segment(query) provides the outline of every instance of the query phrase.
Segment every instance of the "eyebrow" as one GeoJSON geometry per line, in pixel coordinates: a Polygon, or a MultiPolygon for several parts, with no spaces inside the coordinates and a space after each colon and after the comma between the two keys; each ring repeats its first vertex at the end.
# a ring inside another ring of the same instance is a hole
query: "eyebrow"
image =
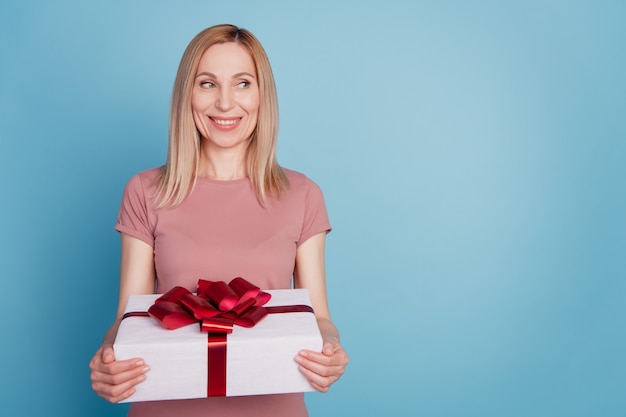
{"type": "MultiPolygon", "coordinates": [[[[251,74],[247,72],[239,72],[241,73],[237,73],[232,76],[233,79],[242,77],[247,76],[253,79],[257,78],[251,74]]],[[[196,78],[197,78],[201,76],[207,76],[211,78],[218,78],[217,76],[209,72],[202,72],[198,74],[197,73],[196,78]]]]}

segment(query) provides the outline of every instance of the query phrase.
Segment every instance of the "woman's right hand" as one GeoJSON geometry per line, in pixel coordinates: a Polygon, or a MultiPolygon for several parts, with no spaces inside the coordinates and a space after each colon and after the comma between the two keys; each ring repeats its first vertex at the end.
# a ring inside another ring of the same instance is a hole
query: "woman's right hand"
{"type": "Polygon", "coordinates": [[[92,389],[100,396],[112,403],[116,403],[130,397],[135,391],[135,386],[146,379],[145,373],[150,369],[141,358],[120,361],[116,361],[114,356],[113,345],[109,343],[104,343],[98,350],[90,362],[92,389]]]}

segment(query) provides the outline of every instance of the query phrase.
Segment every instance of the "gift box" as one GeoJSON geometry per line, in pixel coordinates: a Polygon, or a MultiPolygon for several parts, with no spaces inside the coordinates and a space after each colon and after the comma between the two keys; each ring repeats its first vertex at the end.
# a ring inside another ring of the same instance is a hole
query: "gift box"
{"type": "Polygon", "coordinates": [[[145,314],[160,295],[136,295],[130,297],[125,311],[130,314],[120,324],[114,346],[116,360],[142,358],[149,367],[146,380],[135,387],[137,391],[125,402],[201,398],[217,395],[238,396],[304,392],[313,390],[306,378],[301,374],[294,359],[301,349],[321,351],[322,341],[316,319],[312,312],[292,311],[287,307],[283,313],[275,306],[310,306],[310,297],[307,289],[266,290],[272,296],[265,306],[278,311],[267,315],[253,327],[247,328],[234,325],[230,334],[224,335],[201,331],[198,324],[190,324],[170,331],[152,317],[145,314]]]}

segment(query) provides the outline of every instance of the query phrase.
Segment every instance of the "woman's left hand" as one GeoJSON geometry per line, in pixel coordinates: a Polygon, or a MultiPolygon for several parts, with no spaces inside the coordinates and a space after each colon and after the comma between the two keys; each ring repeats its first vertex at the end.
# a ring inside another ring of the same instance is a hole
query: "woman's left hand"
{"type": "Polygon", "coordinates": [[[322,352],[315,352],[308,350],[301,350],[294,360],[300,365],[299,369],[309,381],[312,387],[318,391],[323,392],[327,392],[332,384],[338,380],[343,374],[348,363],[349,359],[347,354],[341,346],[336,338],[332,337],[328,338],[324,338],[322,352]]]}

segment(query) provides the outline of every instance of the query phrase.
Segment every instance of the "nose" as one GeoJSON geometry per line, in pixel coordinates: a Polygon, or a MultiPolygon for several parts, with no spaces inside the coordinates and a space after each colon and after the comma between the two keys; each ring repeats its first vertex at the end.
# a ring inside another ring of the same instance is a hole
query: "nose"
{"type": "Polygon", "coordinates": [[[222,88],[219,92],[215,105],[218,109],[225,112],[233,108],[234,104],[234,101],[232,96],[232,92],[227,88],[222,88]]]}

